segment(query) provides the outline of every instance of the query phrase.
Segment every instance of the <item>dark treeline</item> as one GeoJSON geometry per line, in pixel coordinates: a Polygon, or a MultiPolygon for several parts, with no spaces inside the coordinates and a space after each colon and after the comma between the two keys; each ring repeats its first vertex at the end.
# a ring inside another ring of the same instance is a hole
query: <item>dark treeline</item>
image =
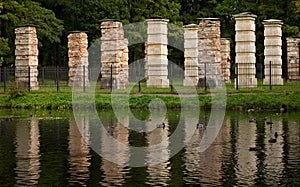
{"type": "MultiPolygon", "coordinates": [[[[202,17],[217,17],[221,19],[221,25],[222,37],[232,39],[232,55],[234,58],[234,20],[232,15],[246,11],[251,12],[257,15],[257,66],[260,68],[264,58],[263,53],[264,43],[263,28],[262,21],[266,19],[280,19],[284,21],[283,30],[283,38],[293,36],[299,36],[300,20],[300,0],[171,0],[65,0],[0,0],[0,65],[9,65],[14,63],[14,29],[17,25],[29,23],[39,25],[38,33],[39,43],[39,64],[45,66],[67,66],[68,61],[67,56],[67,35],[68,31],[81,30],[88,31],[89,43],[92,44],[96,39],[100,37],[100,31],[99,20],[109,18],[120,19],[125,24],[143,21],[153,16],[160,16],[170,19],[170,23],[172,23],[180,26],[192,23],[197,23],[197,18],[202,17]]],[[[144,48],[142,43],[130,47],[130,61],[136,60],[143,57],[144,48]]],[[[174,48],[170,48],[169,58],[173,61],[179,64],[183,64],[183,54],[174,48]]],[[[285,39],[284,41],[283,50],[285,50],[285,39]]],[[[285,63],[285,54],[283,58],[285,63]]]]}

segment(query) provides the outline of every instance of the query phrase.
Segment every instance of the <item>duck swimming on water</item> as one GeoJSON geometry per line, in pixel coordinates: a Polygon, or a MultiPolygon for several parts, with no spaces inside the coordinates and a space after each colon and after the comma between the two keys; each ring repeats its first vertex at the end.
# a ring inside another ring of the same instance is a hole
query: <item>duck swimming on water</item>
{"type": "Polygon", "coordinates": [[[205,125],[203,124],[198,123],[197,125],[197,129],[201,129],[205,128],[205,125]]]}
{"type": "Polygon", "coordinates": [[[161,123],[163,124],[159,124],[158,123],[157,128],[163,128],[164,130],[165,126],[165,123],[161,123]]]}
{"type": "Polygon", "coordinates": [[[258,146],[254,147],[249,147],[249,151],[255,151],[259,152],[263,149],[262,148],[261,146],[258,146]]]}
{"type": "Polygon", "coordinates": [[[274,136],[277,140],[278,135],[277,131],[276,133],[275,131],[274,136]]]}

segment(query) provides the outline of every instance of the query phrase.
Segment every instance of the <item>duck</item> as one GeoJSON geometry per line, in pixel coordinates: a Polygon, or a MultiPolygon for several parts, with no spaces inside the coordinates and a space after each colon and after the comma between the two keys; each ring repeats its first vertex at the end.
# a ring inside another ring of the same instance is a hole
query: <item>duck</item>
{"type": "Polygon", "coordinates": [[[267,119],[267,117],[263,117],[259,119],[262,121],[266,121],[267,119]]]}
{"type": "Polygon", "coordinates": [[[201,129],[205,128],[205,125],[203,124],[198,123],[197,125],[197,129],[201,129]]]}
{"type": "Polygon", "coordinates": [[[249,122],[252,123],[256,123],[256,119],[250,119],[249,122]]]}
{"type": "Polygon", "coordinates": [[[270,143],[276,143],[278,141],[276,140],[278,139],[272,138],[267,141],[270,143]]]}
{"type": "Polygon", "coordinates": [[[165,123],[161,123],[163,124],[157,124],[157,128],[163,128],[164,130],[165,126],[165,123]]]}
{"type": "Polygon", "coordinates": [[[286,111],[287,106],[283,104],[280,109],[280,111],[281,113],[285,113],[286,111]]]}
{"type": "Polygon", "coordinates": [[[139,129],[139,134],[144,135],[147,133],[142,129],[140,131],[139,129]]]}
{"type": "Polygon", "coordinates": [[[276,132],[275,131],[274,136],[277,140],[278,136],[278,133],[276,132]]]}
{"type": "Polygon", "coordinates": [[[258,146],[254,147],[249,147],[249,151],[255,151],[259,152],[263,149],[262,148],[261,146],[258,146]]]}
{"type": "Polygon", "coordinates": [[[247,112],[250,113],[256,111],[253,109],[248,109],[247,112]]]}

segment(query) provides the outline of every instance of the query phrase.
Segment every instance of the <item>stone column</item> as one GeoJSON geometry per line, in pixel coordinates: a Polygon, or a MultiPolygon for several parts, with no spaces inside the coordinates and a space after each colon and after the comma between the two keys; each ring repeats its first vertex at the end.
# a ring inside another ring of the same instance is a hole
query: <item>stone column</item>
{"type": "Polygon", "coordinates": [[[102,20],[101,23],[101,72],[102,76],[101,83],[101,88],[110,88],[111,74],[111,65],[112,67],[112,84],[113,88],[118,89],[125,89],[125,87],[128,82],[128,40],[124,36],[124,32],[122,22],[117,20],[102,20]]]}
{"type": "Polygon", "coordinates": [[[282,34],[282,24],[283,24],[281,20],[269,19],[271,20],[264,20],[263,24],[265,28],[264,33],[265,38],[264,43],[265,48],[264,52],[265,58],[264,62],[265,68],[265,78],[263,82],[265,84],[270,84],[270,60],[271,62],[271,84],[274,85],[283,85],[282,72],[282,38],[281,40],[282,34]]]}
{"type": "Polygon", "coordinates": [[[88,62],[88,37],[86,33],[81,31],[72,31],[68,36],[68,50],[69,48],[68,54],[69,60],[68,64],[69,68],[69,86],[71,86],[82,87],[84,82],[85,82],[85,86],[89,86],[88,67],[89,63],[88,62]]]}
{"type": "Polygon", "coordinates": [[[229,39],[221,38],[221,66],[223,78],[226,83],[231,83],[230,74],[231,76],[230,69],[231,66],[230,61],[231,57],[230,56],[230,41],[229,39]]]}
{"type": "Polygon", "coordinates": [[[33,90],[37,90],[39,89],[37,77],[38,77],[38,69],[37,71],[38,63],[38,39],[36,33],[36,26],[32,25],[25,25],[21,26],[18,26],[15,30],[16,37],[15,42],[16,49],[15,50],[16,59],[15,62],[16,69],[15,72],[15,76],[16,82],[18,82],[23,87],[27,87],[28,85],[28,81],[30,80],[30,89],[33,90]],[[29,67],[30,69],[30,79],[29,77],[29,67]]]}
{"type": "Polygon", "coordinates": [[[200,69],[199,72],[199,83],[202,87],[204,82],[203,80],[205,73],[205,63],[206,65],[206,75],[207,85],[211,88],[218,87],[220,84],[222,79],[221,78],[221,53],[220,48],[221,50],[220,35],[220,20],[217,18],[198,18],[199,22],[198,35],[199,64],[200,69]]]}
{"type": "Polygon", "coordinates": [[[167,25],[169,21],[168,19],[155,18],[153,19],[148,19],[147,22],[148,27],[147,30],[148,37],[147,42],[147,48],[146,46],[148,56],[146,57],[147,61],[147,67],[144,69],[147,69],[147,73],[146,73],[148,77],[147,82],[147,87],[164,88],[169,87],[168,70],[168,57],[167,59],[168,51],[167,45],[168,43],[168,37],[167,39],[168,30],[167,25]]]}
{"type": "Polygon", "coordinates": [[[288,73],[287,77],[288,81],[292,82],[293,81],[300,81],[300,42],[300,38],[286,38],[287,42],[287,73],[288,73]]]}
{"type": "Polygon", "coordinates": [[[144,49],[145,57],[145,79],[148,80],[149,79],[148,72],[148,45],[146,41],[145,43],[145,51],[144,49]]]}
{"type": "Polygon", "coordinates": [[[256,74],[256,66],[255,68],[256,59],[255,55],[256,51],[255,40],[256,42],[255,29],[256,31],[255,24],[255,19],[257,16],[249,12],[246,12],[235,15],[234,16],[236,23],[235,28],[236,34],[235,38],[236,42],[236,63],[238,66],[238,83],[240,88],[246,88],[257,87],[257,80],[255,76],[256,74]]]}
{"type": "Polygon", "coordinates": [[[184,86],[197,86],[198,82],[198,33],[198,25],[194,24],[189,24],[191,25],[184,26],[184,46],[185,50],[184,54],[185,58],[185,73],[184,86]]]}

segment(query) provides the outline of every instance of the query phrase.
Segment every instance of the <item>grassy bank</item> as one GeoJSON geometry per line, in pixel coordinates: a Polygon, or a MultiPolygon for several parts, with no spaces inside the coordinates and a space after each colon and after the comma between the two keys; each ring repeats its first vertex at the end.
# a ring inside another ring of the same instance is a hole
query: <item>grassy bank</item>
{"type": "MultiPolygon", "coordinates": [[[[241,93],[237,94],[228,94],[226,105],[228,109],[245,109],[249,108],[262,109],[279,109],[282,105],[286,105],[288,110],[300,110],[300,94],[296,93],[287,93],[283,94],[273,93],[255,93],[251,94],[247,93],[241,93]]],[[[18,96],[4,95],[0,96],[0,108],[15,109],[28,109],[63,110],[72,109],[72,95],[67,93],[54,94],[38,93],[28,93],[18,96]]],[[[131,95],[129,98],[129,107],[137,109],[146,109],[151,101],[156,98],[163,100],[167,108],[171,108],[175,109],[181,107],[180,98],[173,95],[158,95],[147,95],[131,95]]],[[[97,109],[112,109],[112,104],[110,94],[95,95],[95,101],[97,109]]],[[[208,108],[211,106],[212,102],[211,96],[207,95],[198,95],[200,106],[208,108]]],[[[90,104],[85,100],[86,96],[84,95],[79,95],[80,104],[90,106],[90,104]]],[[[116,102],[119,107],[123,106],[128,102],[121,100],[116,102]]],[[[222,103],[218,99],[213,102],[221,107],[222,103]]],[[[188,98],[183,102],[189,102],[188,98]]],[[[193,103],[189,103],[189,105],[193,105],[193,103]]]]}

